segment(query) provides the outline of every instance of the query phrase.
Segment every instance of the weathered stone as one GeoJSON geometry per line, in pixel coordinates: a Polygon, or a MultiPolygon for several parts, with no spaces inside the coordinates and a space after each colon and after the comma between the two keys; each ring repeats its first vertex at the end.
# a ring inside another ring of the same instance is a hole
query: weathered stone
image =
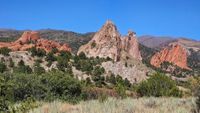
{"type": "Polygon", "coordinates": [[[127,53],[128,53],[129,56],[136,59],[141,60],[142,60],[142,59],[139,49],[139,45],[138,41],[136,37],[136,33],[131,31],[129,31],[128,34],[128,36],[123,37],[122,40],[122,50],[123,50],[127,53]]]}
{"type": "Polygon", "coordinates": [[[164,62],[169,62],[174,64],[184,69],[190,69],[187,65],[187,50],[180,45],[178,44],[174,44],[176,45],[171,45],[171,47],[165,48],[159,52],[158,52],[152,57],[150,62],[151,64],[152,65],[156,67],[160,67],[160,65],[164,62]]]}
{"type": "Polygon", "coordinates": [[[121,38],[116,26],[110,21],[107,21],[103,26],[95,35],[91,41],[85,45],[81,46],[79,49],[78,54],[82,52],[83,52],[89,57],[102,57],[104,58],[109,57],[113,59],[115,61],[119,61],[126,53],[126,56],[139,60],[142,60],[142,58],[140,54],[138,40],[137,42],[136,34],[133,32],[129,31],[127,36],[121,38]]]}

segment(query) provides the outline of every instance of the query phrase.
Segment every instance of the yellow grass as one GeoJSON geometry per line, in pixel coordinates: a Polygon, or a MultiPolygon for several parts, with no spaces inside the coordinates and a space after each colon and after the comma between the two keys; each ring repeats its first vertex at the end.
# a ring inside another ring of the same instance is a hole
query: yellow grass
{"type": "Polygon", "coordinates": [[[194,98],[171,98],[173,97],[167,98],[159,98],[151,97],[149,98],[138,98],[140,99],[127,98],[122,100],[113,98],[109,98],[103,103],[101,103],[97,100],[83,101],[76,105],[71,105],[63,102],[57,101],[55,101],[51,103],[43,103],[43,106],[40,107],[32,110],[31,109],[30,113],[190,113],[192,108],[194,108],[195,104],[195,102],[194,98]]]}

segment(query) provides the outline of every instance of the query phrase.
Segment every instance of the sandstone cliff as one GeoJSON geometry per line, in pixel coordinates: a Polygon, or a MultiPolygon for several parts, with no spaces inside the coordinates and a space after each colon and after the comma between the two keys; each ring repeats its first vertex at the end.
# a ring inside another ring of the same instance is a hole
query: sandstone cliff
{"type": "Polygon", "coordinates": [[[80,52],[84,52],[88,57],[97,57],[97,56],[105,58],[108,57],[112,58],[114,61],[118,61],[126,57],[135,59],[140,60],[142,60],[140,53],[138,45],[139,46],[136,36],[134,32],[129,31],[128,35],[122,38],[118,31],[116,26],[110,21],[107,21],[103,26],[94,36],[90,42],[85,45],[84,45],[79,48],[78,55],[80,52]]]}
{"type": "Polygon", "coordinates": [[[4,47],[8,47],[9,48],[13,51],[24,51],[32,47],[41,48],[45,50],[47,52],[51,51],[52,48],[57,48],[60,52],[61,50],[66,51],[71,51],[71,48],[66,44],[62,44],[55,41],[48,40],[40,38],[39,33],[37,32],[31,31],[27,31],[23,33],[21,37],[17,40],[16,41],[7,43],[8,42],[0,42],[0,48],[4,47]]]}
{"type": "Polygon", "coordinates": [[[152,57],[150,62],[151,64],[152,65],[156,67],[160,67],[161,63],[165,62],[169,62],[178,66],[184,69],[190,69],[187,65],[187,50],[185,48],[178,44],[173,44],[175,45],[171,45],[171,47],[165,48],[159,52],[158,52],[152,57]]]}

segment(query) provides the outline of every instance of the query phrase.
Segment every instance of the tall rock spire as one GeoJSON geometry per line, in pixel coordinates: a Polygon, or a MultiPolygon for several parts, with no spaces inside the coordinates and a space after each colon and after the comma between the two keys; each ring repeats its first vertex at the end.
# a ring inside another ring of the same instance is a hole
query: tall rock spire
{"type": "Polygon", "coordinates": [[[143,60],[142,59],[139,49],[139,45],[138,41],[136,37],[136,33],[129,30],[128,33],[128,35],[122,38],[122,50],[123,50],[131,57],[139,60],[143,60]]]}
{"type": "Polygon", "coordinates": [[[78,53],[83,52],[89,57],[97,57],[97,56],[105,58],[108,57],[112,58],[115,61],[119,61],[121,58],[122,54],[124,54],[124,52],[129,56],[132,58],[134,58],[140,60],[142,59],[138,48],[138,42],[134,32],[132,32],[130,31],[126,37],[122,38],[121,37],[118,31],[116,26],[112,23],[114,22],[108,20],[102,27],[94,36],[91,41],[87,44],[80,47],[78,53]]]}

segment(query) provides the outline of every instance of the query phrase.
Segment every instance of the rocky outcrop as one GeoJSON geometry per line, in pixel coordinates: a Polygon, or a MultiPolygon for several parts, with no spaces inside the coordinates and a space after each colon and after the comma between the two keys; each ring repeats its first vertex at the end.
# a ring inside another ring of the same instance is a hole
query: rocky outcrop
{"type": "Polygon", "coordinates": [[[131,60],[128,64],[127,62],[127,66],[126,66],[123,61],[122,63],[121,61],[113,63],[113,62],[111,61],[107,62],[103,62],[102,64],[102,68],[103,66],[105,70],[109,77],[109,73],[111,72],[116,75],[120,75],[123,79],[127,78],[130,82],[135,83],[141,82],[141,81],[146,79],[147,78],[146,74],[149,73],[151,73],[149,69],[144,65],[140,64],[139,65],[136,63],[131,63],[131,60]]]}
{"type": "Polygon", "coordinates": [[[142,60],[142,59],[139,49],[139,45],[138,41],[136,37],[136,33],[131,31],[129,31],[127,36],[126,36],[121,39],[122,41],[122,50],[126,52],[130,57],[140,60],[142,60]]]}
{"type": "Polygon", "coordinates": [[[101,66],[104,67],[106,73],[105,76],[109,76],[109,73],[113,73],[113,74],[122,76],[122,78],[126,78],[133,83],[139,82],[146,79],[147,77],[146,75],[152,70],[148,68],[144,65],[143,65],[141,61],[142,59],[139,49],[139,45],[138,41],[136,37],[136,33],[131,31],[129,31],[127,36],[122,37],[118,31],[116,26],[110,21],[107,21],[103,26],[86,45],[81,46],[77,54],[79,54],[83,51],[87,57],[98,57],[105,58],[109,57],[115,61],[115,62],[110,61],[101,63],[101,66]]]}
{"type": "Polygon", "coordinates": [[[40,37],[38,32],[31,31],[28,31],[24,32],[20,38],[14,42],[7,43],[5,42],[0,42],[0,48],[5,47],[7,47],[13,51],[25,51],[30,48],[34,47],[43,49],[47,52],[50,52],[53,48],[57,48],[60,52],[61,50],[64,51],[71,51],[71,48],[66,44],[62,44],[55,41],[43,39],[41,38],[40,37]]]}
{"type": "Polygon", "coordinates": [[[118,61],[120,56],[120,47],[121,41],[119,32],[118,32],[116,27],[111,21],[107,21],[104,26],[100,29],[100,31],[95,34],[91,41],[89,41],[89,43],[80,47],[78,53],[83,52],[89,57],[98,57],[96,56],[102,57],[104,58],[109,57],[115,60],[116,61],[118,61]]]}
{"type": "Polygon", "coordinates": [[[79,49],[78,54],[82,52],[83,52],[89,57],[97,57],[97,56],[105,58],[108,57],[112,58],[114,61],[118,61],[124,57],[125,58],[124,56],[128,56],[129,58],[133,58],[139,60],[141,60],[142,59],[138,47],[138,42],[136,36],[134,32],[129,31],[128,36],[122,37],[121,36],[118,31],[116,26],[110,21],[107,21],[103,26],[94,36],[90,42],[85,45],[81,46],[79,49]]]}
{"type": "Polygon", "coordinates": [[[187,50],[180,45],[178,44],[173,45],[169,46],[171,47],[165,48],[159,52],[158,52],[152,57],[150,62],[151,64],[152,65],[156,67],[160,67],[160,65],[164,62],[169,62],[178,66],[181,68],[186,69],[190,69],[187,65],[187,50]]]}
{"type": "Polygon", "coordinates": [[[34,42],[38,40],[39,39],[40,39],[39,33],[38,32],[30,31],[32,32],[28,31],[25,31],[22,35],[16,42],[20,42],[22,44],[32,41],[34,42]]]}

